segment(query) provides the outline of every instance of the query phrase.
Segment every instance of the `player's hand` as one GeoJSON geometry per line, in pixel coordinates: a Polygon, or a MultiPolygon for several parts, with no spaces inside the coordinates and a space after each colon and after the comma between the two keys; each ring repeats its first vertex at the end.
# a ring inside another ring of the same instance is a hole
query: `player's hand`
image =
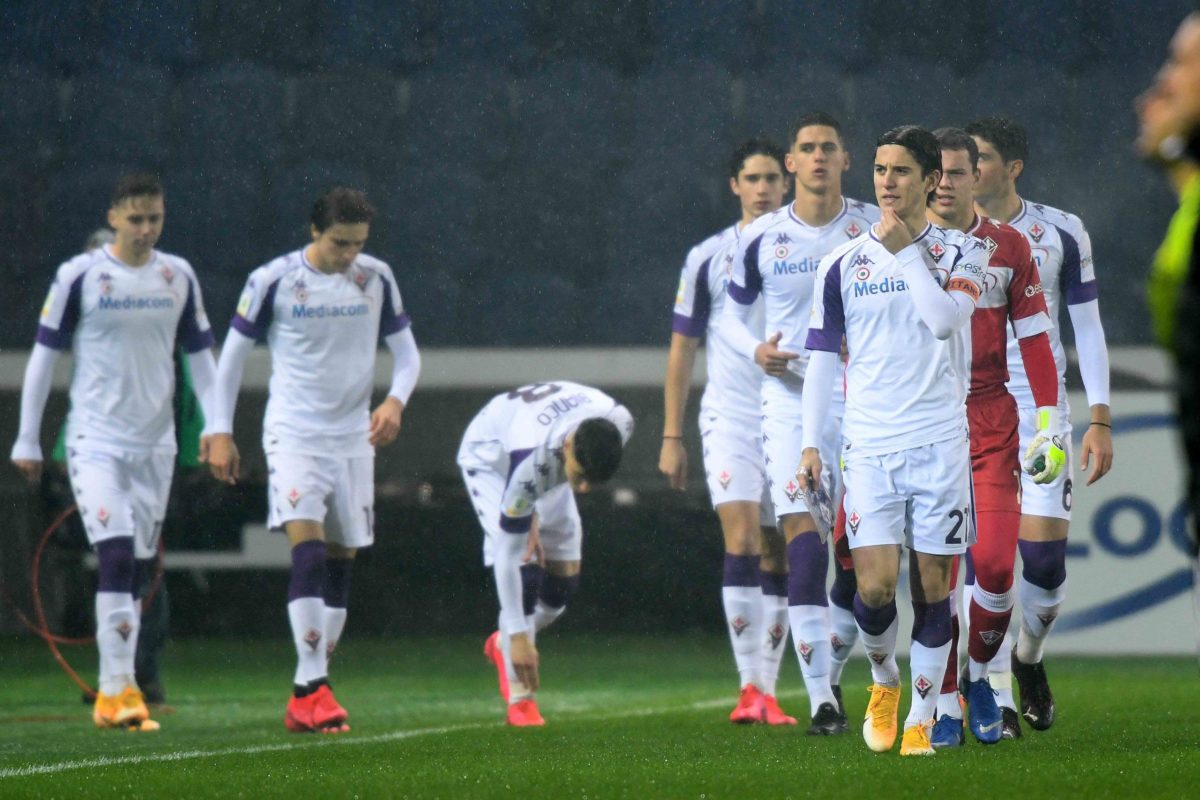
{"type": "Polygon", "coordinates": [[[796,353],[780,350],[778,345],[782,337],[782,332],[777,332],[765,342],[760,343],[755,350],[754,361],[769,375],[777,377],[786,373],[790,362],[800,356],[796,353]]]}
{"type": "Polygon", "coordinates": [[[538,651],[526,633],[517,633],[510,636],[510,659],[517,677],[530,691],[536,691],[539,687],[539,675],[538,671],[539,661],[538,651]]]}
{"type": "Polygon", "coordinates": [[[1114,457],[1111,429],[1102,425],[1090,425],[1083,436],[1081,444],[1081,455],[1080,470],[1087,472],[1090,464],[1092,468],[1086,484],[1091,485],[1108,473],[1111,469],[1114,457]],[[1091,464],[1093,455],[1095,458],[1094,465],[1091,464]]]}
{"type": "Polygon", "coordinates": [[[240,455],[231,435],[226,433],[219,433],[201,437],[199,460],[203,463],[207,463],[214,478],[224,483],[231,485],[235,484],[239,475],[240,455]]]}
{"type": "Polygon", "coordinates": [[[686,488],[687,458],[686,450],[681,438],[663,438],[658,468],[661,473],[666,476],[672,489],[682,491],[686,488]]]}
{"type": "Polygon", "coordinates": [[[389,445],[396,439],[400,430],[404,404],[398,399],[389,395],[375,410],[371,415],[369,441],[371,445],[377,447],[389,445]]]}
{"type": "Polygon", "coordinates": [[[545,562],[544,549],[541,542],[538,523],[536,514],[531,524],[531,528],[527,538],[526,547],[521,560],[522,564],[536,563],[544,568],[545,562]]]}
{"type": "Polygon", "coordinates": [[[823,465],[818,449],[809,447],[803,450],[800,464],[797,468],[795,475],[796,479],[802,490],[807,489],[810,484],[815,487],[820,485],[820,479],[823,465]]]}
{"type": "Polygon", "coordinates": [[[881,218],[877,228],[879,242],[893,255],[897,254],[914,241],[914,235],[905,222],[893,208],[886,208],[881,211],[881,218]]]}
{"type": "Polygon", "coordinates": [[[1061,473],[1065,466],[1066,458],[1062,440],[1054,432],[1057,428],[1057,409],[1049,407],[1036,409],[1036,434],[1022,458],[1022,469],[1033,478],[1036,484],[1047,484],[1053,482],[1061,473]]]}
{"type": "Polygon", "coordinates": [[[13,459],[12,462],[23,477],[30,486],[35,486],[39,484],[43,469],[43,461],[32,459],[13,459]]]}

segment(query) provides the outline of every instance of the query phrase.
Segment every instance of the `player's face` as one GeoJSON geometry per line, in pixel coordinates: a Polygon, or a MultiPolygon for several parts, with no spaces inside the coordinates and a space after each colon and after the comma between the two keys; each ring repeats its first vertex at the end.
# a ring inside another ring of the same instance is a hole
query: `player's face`
{"type": "Polygon", "coordinates": [[[836,130],[831,127],[820,125],[810,125],[799,130],[787,156],[787,169],[795,175],[798,192],[802,189],[813,194],[841,193],[841,175],[850,168],[850,159],[842,144],[840,136],[836,130]]]}
{"type": "Polygon", "coordinates": [[[968,152],[964,150],[942,150],[942,176],[936,187],[932,207],[935,213],[942,219],[959,223],[973,218],[974,189],[978,173],[972,166],[968,152]]]}
{"type": "Polygon", "coordinates": [[[744,162],[736,178],[730,178],[730,188],[740,201],[744,221],[750,221],[776,209],[782,204],[785,188],[783,168],[775,158],[765,155],[757,154],[748,157],[744,162]]]}
{"type": "Polygon", "coordinates": [[[583,469],[574,455],[573,435],[565,440],[563,450],[564,472],[568,482],[574,492],[584,494],[589,492],[592,487],[584,475],[583,469]]]}
{"type": "Polygon", "coordinates": [[[348,269],[365,245],[369,232],[369,223],[336,223],[321,231],[312,228],[314,265],[321,269],[340,271],[348,269]]]}
{"type": "Polygon", "coordinates": [[[979,176],[974,189],[974,195],[977,200],[984,200],[1006,194],[1010,183],[1011,165],[1006,165],[998,150],[989,141],[975,135],[974,139],[979,149],[978,171],[979,176]]]}
{"type": "Polygon", "coordinates": [[[892,208],[903,219],[919,214],[923,216],[927,197],[941,177],[936,169],[923,177],[920,167],[909,150],[901,145],[888,144],[877,148],[874,166],[874,184],[878,205],[882,208],[892,208]]]}
{"type": "Polygon", "coordinates": [[[109,209],[107,219],[109,226],[113,229],[115,237],[114,244],[120,253],[138,258],[148,255],[157,242],[162,233],[164,218],[164,200],[162,196],[152,196],[146,195],[125,198],[116,206],[109,209]]]}
{"type": "Polygon", "coordinates": [[[1141,124],[1137,144],[1144,155],[1152,155],[1166,136],[1186,134],[1200,124],[1200,15],[1192,14],[1183,21],[1171,41],[1168,58],[1159,71],[1152,86],[1138,100],[1138,111],[1141,124]]]}

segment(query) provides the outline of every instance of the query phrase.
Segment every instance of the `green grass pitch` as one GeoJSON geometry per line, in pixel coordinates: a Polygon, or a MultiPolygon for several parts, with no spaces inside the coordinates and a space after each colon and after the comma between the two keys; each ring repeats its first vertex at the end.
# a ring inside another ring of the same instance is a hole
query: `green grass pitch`
{"type": "MultiPolygon", "coordinates": [[[[506,729],[491,667],[481,654],[482,637],[344,641],[333,668],[338,697],[351,713],[352,732],[340,736],[290,735],[281,724],[293,665],[289,641],[179,641],[171,644],[164,673],[175,714],[159,714],[164,729],[152,735],[93,730],[89,712],[38,641],[6,640],[0,647],[0,797],[258,797],[605,798],[877,798],[1196,797],[1200,784],[1200,675],[1192,658],[1050,659],[1048,668],[1060,712],[1054,729],[986,748],[976,743],[923,760],[869,753],[857,732],[834,739],[805,737],[802,729],[732,726],[726,721],[737,687],[726,643],[713,637],[588,637],[552,634],[542,637],[544,729],[506,729]]],[[[788,654],[780,694],[784,708],[803,718],[808,710],[794,656],[788,654]]],[[[864,711],[868,678],[864,660],[857,658],[843,679],[852,721],[864,711]]],[[[94,671],[92,650],[74,648],[70,656],[86,675],[94,671]]]]}

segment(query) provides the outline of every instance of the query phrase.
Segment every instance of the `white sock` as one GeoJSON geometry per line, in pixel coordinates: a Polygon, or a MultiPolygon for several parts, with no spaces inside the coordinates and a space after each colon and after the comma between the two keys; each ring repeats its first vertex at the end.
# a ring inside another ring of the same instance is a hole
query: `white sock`
{"type": "Polygon", "coordinates": [[[345,626],[347,617],[347,608],[332,607],[327,605],[324,608],[324,626],[326,659],[327,667],[329,659],[333,656],[345,626]]]}
{"type": "Polygon", "coordinates": [[[872,677],[875,684],[883,686],[899,686],[900,672],[895,656],[898,626],[898,615],[881,635],[872,635],[859,628],[859,634],[870,662],[872,677]]]}
{"type": "Polygon", "coordinates": [[[132,594],[119,592],[96,592],[95,611],[97,623],[96,640],[100,663],[99,676],[99,691],[109,696],[118,694],[128,685],[136,685],[134,676],[135,670],[134,665],[140,620],[135,610],[135,603],[132,594]]]}
{"type": "Polygon", "coordinates": [[[319,597],[300,597],[289,602],[287,608],[290,623],[298,659],[294,680],[296,686],[305,686],[310,682],[327,676],[327,666],[325,642],[325,607],[323,599],[319,597]]]}
{"type": "Polygon", "coordinates": [[[948,716],[957,719],[962,719],[962,709],[959,700],[959,695],[957,691],[943,693],[938,695],[936,707],[937,711],[937,717],[948,716]]]}
{"type": "Polygon", "coordinates": [[[832,603],[829,605],[831,624],[831,667],[830,676],[832,685],[839,685],[844,667],[852,654],[858,635],[858,628],[852,609],[844,609],[832,603]]]}
{"type": "Polygon", "coordinates": [[[1023,663],[1028,664],[1036,663],[1042,661],[1044,645],[1061,606],[1065,600],[1067,583],[1065,579],[1058,587],[1048,590],[1030,583],[1022,578],[1019,593],[1020,603],[1022,610],[1022,620],[1016,647],[1017,658],[1023,663]]]}
{"type": "Polygon", "coordinates": [[[545,605],[540,599],[536,603],[534,613],[529,617],[532,627],[535,632],[541,631],[550,625],[560,617],[565,611],[565,605],[556,608],[545,605]]]}
{"type": "Polygon", "coordinates": [[[750,683],[757,684],[760,679],[758,667],[759,650],[762,640],[762,593],[758,586],[723,586],[722,597],[727,623],[727,628],[740,680],[739,688],[750,683]]]}
{"type": "Polygon", "coordinates": [[[950,648],[950,640],[935,648],[931,648],[913,640],[910,650],[910,667],[912,696],[910,710],[905,722],[905,727],[922,724],[932,719],[938,704],[939,694],[950,648]]]}
{"type": "Polygon", "coordinates": [[[1008,631],[997,654],[988,664],[987,671],[989,682],[996,695],[997,702],[999,706],[1015,709],[1016,706],[1012,691],[1011,656],[1014,634],[1008,631]]]}
{"type": "MultiPolygon", "coordinates": [[[[517,676],[510,657],[510,638],[501,627],[500,646],[509,685],[509,705],[514,704],[524,699],[532,698],[535,694],[517,676]]],[[[532,626],[528,631],[532,642],[535,637],[536,631],[532,626]]]]}
{"type": "Polygon", "coordinates": [[[774,696],[790,627],[788,607],[786,596],[767,594],[761,594],[761,626],[763,633],[758,665],[759,685],[765,695],[774,696]]]}
{"type": "Polygon", "coordinates": [[[815,715],[819,706],[827,702],[837,706],[830,682],[831,657],[829,612],[827,606],[805,605],[791,605],[788,609],[794,646],[799,658],[800,666],[809,697],[811,714],[815,715]]]}

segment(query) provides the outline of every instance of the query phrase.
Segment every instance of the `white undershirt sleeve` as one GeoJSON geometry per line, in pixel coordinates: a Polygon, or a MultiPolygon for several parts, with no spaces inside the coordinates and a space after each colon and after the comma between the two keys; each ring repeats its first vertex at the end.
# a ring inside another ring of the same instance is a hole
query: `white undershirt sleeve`
{"type": "Polygon", "coordinates": [[[840,362],[840,353],[822,350],[811,350],[802,393],[802,448],[819,448],[821,439],[830,402],[830,388],[837,378],[840,362]]]}
{"type": "Polygon", "coordinates": [[[495,544],[493,567],[500,609],[500,628],[505,635],[527,632],[528,624],[524,611],[522,580],[520,572],[520,560],[526,547],[528,534],[523,535],[505,532],[501,532],[495,544]]]}
{"type": "Polygon", "coordinates": [[[421,359],[411,327],[407,327],[386,337],[385,341],[393,355],[393,366],[392,381],[388,395],[398,399],[406,406],[419,376],[421,364],[421,359]]]}
{"type": "Polygon", "coordinates": [[[204,349],[187,355],[191,373],[193,389],[201,408],[206,424],[213,418],[215,414],[213,402],[217,368],[216,362],[211,348],[204,349]]]}
{"type": "Polygon", "coordinates": [[[946,340],[969,321],[975,307],[975,301],[961,291],[945,291],[936,281],[925,264],[917,245],[911,244],[896,255],[902,266],[905,280],[909,285],[913,302],[922,320],[938,340],[946,340]]]}
{"type": "Polygon", "coordinates": [[[246,357],[252,349],[255,343],[254,339],[243,334],[231,327],[224,341],[216,371],[216,377],[212,390],[212,417],[207,421],[205,435],[220,433],[232,434],[235,409],[246,357]]]}
{"type": "Polygon", "coordinates": [[[59,355],[59,351],[41,344],[34,344],[25,373],[22,387],[19,432],[11,454],[11,459],[41,461],[43,456],[40,444],[40,432],[44,410],[52,385],[53,369],[59,355]]]}
{"type": "Polygon", "coordinates": [[[755,353],[762,340],[753,334],[748,326],[748,322],[752,306],[739,303],[731,297],[727,297],[718,323],[721,329],[721,333],[730,341],[734,349],[746,356],[755,365],[755,353]]]}
{"type": "Polygon", "coordinates": [[[1086,393],[1089,406],[1100,404],[1106,405],[1110,404],[1110,367],[1105,335],[1100,316],[1098,301],[1092,300],[1087,302],[1067,305],[1076,341],[1076,347],[1080,371],[1086,393]]]}

